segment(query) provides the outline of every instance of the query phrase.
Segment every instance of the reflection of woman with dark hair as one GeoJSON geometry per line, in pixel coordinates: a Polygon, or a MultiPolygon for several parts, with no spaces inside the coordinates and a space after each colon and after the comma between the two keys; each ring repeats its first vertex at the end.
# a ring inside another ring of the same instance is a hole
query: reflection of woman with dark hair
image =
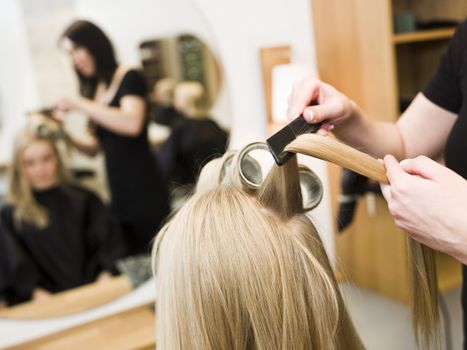
{"type": "Polygon", "coordinates": [[[62,35],[62,45],[72,59],[80,84],[80,98],[65,97],[58,100],[55,106],[58,111],[76,110],[87,115],[95,127],[95,136],[85,141],[71,138],[71,142],[80,150],[90,155],[95,155],[100,147],[105,154],[107,174],[112,198],[112,208],[123,229],[127,239],[129,254],[145,252],[158,227],[169,212],[168,191],[159,169],[150,151],[147,135],[146,104],[146,88],[144,78],[139,72],[117,64],[111,42],[98,27],[88,21],[75,21],[62,35]]]}
{"type": "Polygon", "coordinates": [[[19,134],[15,143],[13,157],[9,175],[9,187],[7,203],[0,211],[0,240],[9,246],[8,253],[9,257],[2,255],[0,271],[7,271],[8,278],[0,286],[6,292],[7,300],[11,303],[47,297],[50,293],[57,292],[91,282],[98,278],[105,278],[114,268],[113,263],[118,254],[118,231],[112,222],[108,211],[97,197],[87,190],[71,184],[62,163],[53,139],[44,135],[38,135],[29,129],[25,129],[19,134]]]}

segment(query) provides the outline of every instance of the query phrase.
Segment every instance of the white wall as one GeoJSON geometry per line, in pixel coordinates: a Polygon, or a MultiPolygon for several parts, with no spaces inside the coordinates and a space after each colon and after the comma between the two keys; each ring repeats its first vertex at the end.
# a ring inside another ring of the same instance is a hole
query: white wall
{"type": "Polygon", "coordinates": [[[16,0],[2,0],[1,4],[0,27],[0,67],[0,116],[2,120],[3,127],[0,134],[0,163],[5,162],[11,152],[12,135],[25,119],[25,112],[38,106],[39,102],[39,97],[37,92],[35,76],[32,66],[31,57],[27,41],[26,34],[25,23],[20,1],[16,0]]]}

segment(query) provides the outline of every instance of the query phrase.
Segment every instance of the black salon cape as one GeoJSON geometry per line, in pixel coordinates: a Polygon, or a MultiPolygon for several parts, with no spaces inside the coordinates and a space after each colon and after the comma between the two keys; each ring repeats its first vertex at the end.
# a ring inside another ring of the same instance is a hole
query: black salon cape
{"type": "Polygon", "coordinates": [[[0,270],[8,272],[0,280],[0,287],[10,305],[30,299],[33,288],[40,287],[51,292],[58,292],[94,281],[101,271],[114,271],[114,262],[122,249],[116,224],[112,220],[107,209],[97,197],[89,191],[73,185],[64,185],[33,194],[36,199],[47,210],[49,217],[49,224],[45,229],[40,229],[29,223],[16,224],[14,218],[14,208],[7,205],[0,210],[0,239],[3,251],[0,260],[0,270]]]}
{"type": "Polygon", "coordinates": [[[159,150],[159,157],[160,163],[168,179],[179,184],[194,184],[202,167],[210,160],[224,154],[227,148],[228,140],[228,134],[215,122],[209,118],[203,119],[190,119],[186,118],[183,122],[173,129],[172,133],[159,150]]]}
{"type": "MultiPolygon", "coordinates": [[[[467,40],[467,21],[459,25],[454,36],[451,40],[448,48],[442,57],[438,68],[434,76],[423,90],[423,94],[431,101],[442,108],[457,114],[458,116],[451,130],[447,140],[444,152],[445,162],[446,166],[467,180],[467,159],[466,155],[467,145],[467,40]]],[[[467,266],[463,265],[462,305],[463,307],[464,349],[467,349],[467,266]]],[[[432,125],[433,129],[438,126],[432,125]]]]}

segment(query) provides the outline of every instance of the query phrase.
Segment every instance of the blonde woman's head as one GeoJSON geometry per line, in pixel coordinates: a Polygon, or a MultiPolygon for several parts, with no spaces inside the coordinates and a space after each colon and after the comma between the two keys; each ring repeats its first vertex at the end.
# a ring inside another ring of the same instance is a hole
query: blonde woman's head
{"type": "MultiPolygon", "coordinates": [[[[297,165],[295,158],[283,167],[274,169],[257,192],[249,193],[230,175],[219,176],[225,170],[217,159],[207,164],[200,177],[210,179],[197,192],[163,228],[157,238],[152,252],[157,284],[157,332],[158,346],[164,349],[265,349],[361,349],[362,345],[347,314],[322,243],[312,222],[303,214],[299,214],[299,187],[297,165]],[[285,197],[292,203],[281,203],[285,197]],[[284,187],[284,179],[290,182],[284,187]]],[[[236,171],[233,165],[227,171],[236,171]]]]}
{"type": "Polygon", "coordinates": [[[34,200],[33,191],[39,191],[48,189],[57,185],[68,178],[53,137],[43,132],[40,132],[38,128],[29,126],[19,132],[15,140],[11,164],[9,170],[9,180],[8,199],[9,203],[15,207],[15,214],[19,221],[26,221],[41,227],[45,226],[48,221],[47,216],[44,209],[34,200]]]}
{"type": "Polygon", "coordinates": [[[175,87],[174,96],[174,105],[177,110],[186,116],[190,118],[201,118],[206,117],[206,111],[204,107],[205,90],[202,84],[196,81],[185,81],[180,83],[175,87]]]}
{"type": "Polygon", "coordinates": [[[176,85],[176,81],[171,78],[164,78],[159,80],[154,84],[153,97],[156,103],[164,105],[173,105],[174,99],[174,90],[176,85]]]}

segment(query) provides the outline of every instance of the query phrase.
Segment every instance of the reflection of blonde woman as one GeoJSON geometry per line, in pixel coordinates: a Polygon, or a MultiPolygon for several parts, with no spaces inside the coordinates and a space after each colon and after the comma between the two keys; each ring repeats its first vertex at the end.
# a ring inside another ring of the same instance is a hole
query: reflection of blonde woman
{"type": "Polygon", "coordinates": [[[359,349],[363,347],[345,308],[321,241],[314,226],[306,216],[300,213],[301,200],[296,159],[294,158],[281,168],[275,168],[255,195],[248,194],[236,180],[236,176],[226,176],[228,184],[217,185],[222,167],[216,159],[202,173],[198,191],[162,230],[154,246],[154,266],[157,282],[157,332],[158,346],[164,349],[359,349]]]}
{"type": "Polygon", "coordinates": [[[9,176],[8,204],[1,209],[0,231],[2,236],[8,236],[7,241],[13,241],[17,247],[21,248],[14,262],[4,262],[9,266],[15,266],[16,270],[6,292],[9,303],[14,303],[30,299],[42,299],[53,293],[94,281],[97,277],[104,278],[113,267],[116,234],[107,211],[100,200],[93,194],[86,190],[71,184],[67,176],[53,139],[42,130],[41,135],[30,129],[25,129],[17,136],[9,176]]]}
{"type": "Polygon", "coordinates": [[[165,125],[173,128],[182,122],[184,118],[182,117],[181,113],[177,111],[174,107],[174,92],[176,84],[175,80],[171,78],[164,78],[157,81],[154,85],[152,96],[152,99],[155,105],[152,113],[152,117],[153,121],[159,124],[165,125]]]}
{"type": "Polygon", "coordinates": [[[170,136],[161,148],[159,154],[160,161],[167,178],[178,184],[194,184],[202,166],[215,156],[221,155],[226,151],[228,140],[228,135],[216,122],[209,117],[204,106],[204,99],[205,93],[204,88],[199,82],[191,81],[186,81],[178,84],[175,89],[174,96],[174,105],[176,110],[184,116],[183,120],[178,121],[176,127],[174,127],[170,136]]]}

